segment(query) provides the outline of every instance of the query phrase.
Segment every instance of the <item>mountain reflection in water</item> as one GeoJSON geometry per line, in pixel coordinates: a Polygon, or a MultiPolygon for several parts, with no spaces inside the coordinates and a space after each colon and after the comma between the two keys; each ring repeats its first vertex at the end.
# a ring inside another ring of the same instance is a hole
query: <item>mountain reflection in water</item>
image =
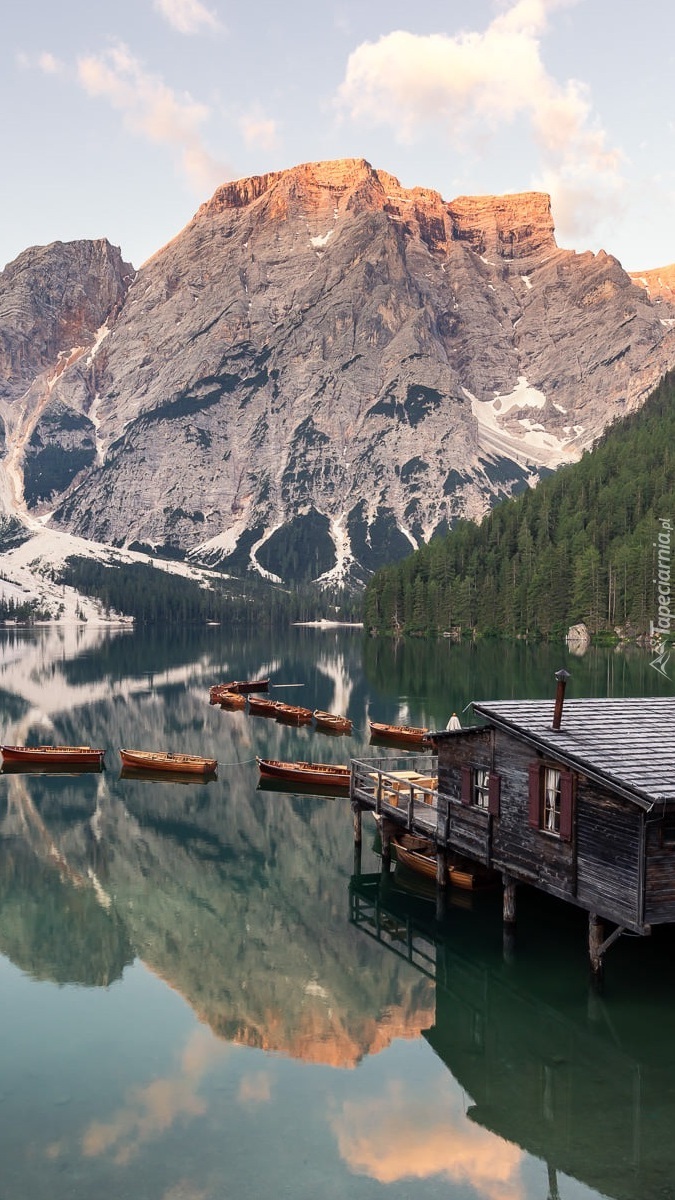
{"type": "MultiPolygon", "coordinates": [[[[115,1197],[132,1187],[131,1166],[148,1180],[148,1194],[170,1200],[280,1194],[370,1197],[384,1187],[388,1196],[499,1200],[575,1199],[594,1189],[618,1200],[665,1200],[673,1171],[668,1126],[675,1114],[673,1037],[669,1034],[672,946],[666,931],[651,943],[621,942],[607,956],[607,996],[592,996],[587,990],[584,929],[579,914],[532,899],[519,903],[519,942],[513,962],[503,956],[499,894],[452,906],[440,925],[432,901],[381,877],[373,847],[364,846],[363,873],[353,877],[352,823],[348,800],[259,788],[255,756],[347,762],[350,755],[369,757],[367,714],[437,727],[470,699],[461,686],[463,647],[441,647],[455,669],[438,673],[439,647],[418,653],[415,692],[407,652],[366,643],[356,634],[296,630],[275,638],[226,638],[219,630],[163,639],[138,632],[112,636],[92,629],[81,633],[53,630],[0,640],[2,741],[86,742],[108,747],[102,775],[2,774],[0,787],[0,972],[6,1011],[0,1038],[0,1149],[4,1173],[20,1197],[115,1197]],[[208,686],[222,678],[269,674],[280,689],[292,682],[313,707],[349,713],[355,735],[338,740],[208,706],[208,686]],[[120,774],[117,747],[130,741],[148,748],[168,748],[218,757],[219,779],[193,785],[120,774]]],[[[561,657],[522,658],[527,670],[489,678],[496,655],[469,650],[464,672],[494,696],[527,687],[561,657]]],[[[620,673],[624,688],[643,678],[640,658],[620,673]]],[[[619,668],[599,657],[595,664],[604,681],[619,668]]]]}

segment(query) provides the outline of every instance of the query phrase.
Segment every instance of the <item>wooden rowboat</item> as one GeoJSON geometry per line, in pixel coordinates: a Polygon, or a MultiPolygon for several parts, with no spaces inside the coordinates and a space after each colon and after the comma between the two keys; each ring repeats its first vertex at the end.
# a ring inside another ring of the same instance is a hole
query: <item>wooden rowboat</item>
{"type": "Polygon", "coordinates": [[[270,682],[269,678],[255,680],[235,681],[214,685],[209,689],[210,703],[220,703],[220,695],[225,692],[245,693],[259,691],[268,691],[270,682]]]}
{"type": "Polygon", "coordinates": [[[188,754],[120,749],[123,768],[129,768],[140,770],[203,775],[216,773],[217,769],[217,760],[188,754]]]}
{"type": "Polygon", "coordinates": [[[242,709],[246,707],[247,700],[244,694],[226,690],[219,695],[218,702],[222,708],[229,709],[242,709]]]}
{"type": "Polygon", "coordinates": [[[311,724],[313,718],[313,714],[312,710],[299,706],[288,705],[282,702],[277,702],[277,710],[275,714],[277,720],[294,724],[311,724]]]}
{"type": "Polygon", "coordinates": [[[12,746],[2,745],[3,763],[20,763],[56,766],[71,765],[102,767],[104,759],[104,750],[85,746],[12,746]]]}
{"type": "Polygon", "coordinates": [[[280,702],[264,697],[260,697],[248,696],[248,710],[250,714],[273,717],[277,715],[280,702]]]}
{"type": "Polygon", "coordinates": [[[257,762],[261,776],[268,778],[283,780],[307,785],[312,783],[342,788],[346,791],[349,787],[351,774],[350,768],[342,765],[297,761],[266,760],[258,757],[257,762]]]}
{"type": "MultiPolygon", "coordinates": [[[[398,863],[410,870],[431,879],[436,879],[437,864],[435,848],[431,840],[407,834],[391,839],[398,863]]],[[[495,886],[499,881],[498,873],[468,860],[459,859],[449,861],[447,869],[449,885],[465,890],[476,890],[482,888],[495,886]]]]}
{"type": "Polygon", "coordinates": [[[352,720],[343,716],[320,710],[315,710],[313,714],[317,728],[333,732],[348,734],[352,732],[352,720]]]}
{"type": "Polygon", "coordinates": [[[369,721],[371,737],[385,741],[395,742],[405,744],[413,744],[419,747],[423,746],[425,736],[429,733],[429,729],[419,727],[391,725],[369,721]]]}

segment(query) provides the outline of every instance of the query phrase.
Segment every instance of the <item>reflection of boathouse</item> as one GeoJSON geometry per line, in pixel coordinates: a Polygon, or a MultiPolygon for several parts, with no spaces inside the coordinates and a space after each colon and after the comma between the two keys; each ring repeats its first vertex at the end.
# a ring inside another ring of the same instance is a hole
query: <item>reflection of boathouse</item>
{"type": "Polygon", "coordinates": [[[670,733],[675,726],[675,698],[563,700],[566,672],[559,672],[557,701],[502,701],[473,703],[483,725],[431,734],[438,751],[438,786],[433,796],[397,796],[395,808],[388,804],[382,785],[369,795],[359,764],[355,763],[352,797],[357,806],[377,808],[383,817],[383,841],[386,855],[388,839],[401,825],[415,833],[432,833],[437,851],[439,884],[445,879],[443,860],[456,853],[500,872],[504,883],[504,920],[514,923],[516,885],[523,882],[586,910],[589,915],[589,947],[593,969],[599,970],[604,950],[625,930],[646,935],[655,925],[675,922],[675,744],[670,733]],[[615,927],[605,940],[603,922],[615,927]]]}
{"type": "Polygon", "coordinates": [[[673,982],[671,930],[659,932],[668,943],[666,955],[650,941],[616,950],[615,969],[620,980],[612,1003],[586,987],[579,966],[579,912],[564,910],[532,892],[522,898],[519,917],[528,935],[524,940],[537,953],[505,959],[497,926],[494,895],[475,897],[472,909],[453,907],[442,926],[434,919],[434,901],[415,901],[398,887],[400,867],[394,876],[355,875],[350,884],[350,916],[356,927],[436,981],[435,1022],[423,1034],[467,1095],[467,1117],[547,1164],[550,1200],[564,1192],[562,1176],[569,1176],[615,1200],[664,1200],[672,1195],[673,1157],[671,1132],[675,1118],[675,1036],[668,1020],[673,982]],[[642,964],[639,978],[635,972],[636,955],[642,964]]]}

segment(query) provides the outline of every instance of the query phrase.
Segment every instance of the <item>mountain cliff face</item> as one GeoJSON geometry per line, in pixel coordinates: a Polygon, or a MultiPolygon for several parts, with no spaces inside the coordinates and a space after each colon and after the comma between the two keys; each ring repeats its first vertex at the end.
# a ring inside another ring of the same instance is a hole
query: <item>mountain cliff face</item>
{"type": "Polygon", "coordinates": [[[107,242],[29,251],[0,275],[0,412],[4,450],[0,495],[7,508],[51,515],[51,525],[109,544],[150,547],[239,571],[250,568],[280,579],[363,580],[372,569],[410,549],[462,516],[480,517],[494,500],[537,479],[539,471],[576,458],[612,420],[639,406],[664,372],[675,364],[675,306],[669,292],[634,282],[613,257],[558,249],[547,195],[460,198],[449,203],[430,190],[402,188],[394,178],[359,159],[310,165],[225,185],[135,277],[107,242]],[[14,314],[29,311],[33,323],[14,314]]]}

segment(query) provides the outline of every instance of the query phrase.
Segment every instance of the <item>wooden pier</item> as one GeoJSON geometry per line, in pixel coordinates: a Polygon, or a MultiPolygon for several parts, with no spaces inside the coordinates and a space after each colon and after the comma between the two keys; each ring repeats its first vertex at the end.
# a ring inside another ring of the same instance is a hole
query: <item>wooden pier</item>
{"type": "Polygon", "coordinates": [[[444,847],[447,843],[447,836],[443,814],[448,810],[447,797],[439,798],[437,789],[438,759],[428,754],[413,755],[408,754],[399,759],[390,757],[364,761],[352,760],[350,798],[357,814],[363,810],[370,811],[391,821],[394,826],[430,838],[444,847]]]}

